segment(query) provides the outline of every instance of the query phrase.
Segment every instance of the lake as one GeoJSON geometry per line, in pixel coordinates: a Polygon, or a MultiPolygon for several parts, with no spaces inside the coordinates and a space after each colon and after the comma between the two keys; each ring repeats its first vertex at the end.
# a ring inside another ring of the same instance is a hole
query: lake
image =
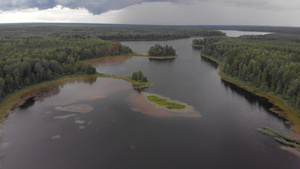
{"type": "Polygon", "coordinates": [[[226,36],[231,37],[238,37],[244,35],[260,35],[273,34],[270,32],[259,32],[249,31],[245,31],[229,30],[219,30],[221,31],[227,34],[226,35],[226,36]]]}
{"type": "Polygon", "coordinates": [[[0,132],[1,140],[1,147],[0,156],[2,169],[16,169],[20,168],[41,169],[65,168],[80,169],[84,168],[91,169],[108,168],[121,169],[127,168],[134,169],[148,168],[163,169],[169,168],[176,169],[185,168],[189,169],[210,168],[218,169],[231,168],[255,169],[262,168],[281,168],[298,169],[300,165],[300,158],[288,151],[283,150],[282,146],[272,138],[257,132],[257,128],[269,127],[286,134],[293,133],[290,126],[286,124],[284,119],[268,110],[272,105],[265,100],[221,80],[218,74],[217,65],[201,58],[200,51],[192,48],[192,38],[169,41],[157,41],[121,42],[137,52],[145,54],[150,47],[156,44],[172,45],[179,57],[174,60],[160,61],[153,60],[143,57],[116,58],[111,64],[106,59],[104,64],[99,63],[96,67],[98,72],[118,75],[131,76],[132,72],[141,70],[153,84],[144,92],[156,94],[186,103],[194,108],[198,116],[188,117],[179,115],[171,112],[168,116],[145,113],[146,109],[135,98],[141,94],[137,91],[133,90],[131,84],[124,81],[110,78],[98,78],[72,81],[50,89],[34,99],[28,100],[25,105],[21,107],[7,117],[0,132]]]}

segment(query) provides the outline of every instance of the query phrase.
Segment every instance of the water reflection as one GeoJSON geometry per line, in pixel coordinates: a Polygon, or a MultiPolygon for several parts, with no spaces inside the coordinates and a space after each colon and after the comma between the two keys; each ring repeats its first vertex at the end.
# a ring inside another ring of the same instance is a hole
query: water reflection
{"type": "Polygon", "coordinates": [[[174,58],[172,59],[161,59],[163,60],[155,59],[149,59],[150,62],[157,63],[171,63],[176,59],[174,58]]]}
{"type": "Polygon", "coordinates": [[[267,98],[261,97],[254,94],[248,91],[233,84],[222,79],[221,81],[222,83],[225,87],[231,89],[229,90],[239,95],[244,97],[251,105],[257,105],[262,108],[271,115],[276,118],[284,121],[285,122],[287,120],[280,116],[270,111],[270,109],[276,107],[271,103],[269,102],[267,98]]]}
{"type": "Polygon", "coordinates": [[[61,90],[65,85],[70,84],[77,84],[84,83],[92,85],[96,82],[97,78],[96,76],[88,76],[84,77],[78,77],[72,78],[62,82],[59,82],[49,83],[48,86],[44,87],[41,88],[33,92],[35,93],[31,95],[33,96],[29,98],[18,108],[22,109],[26,109],[34,105],[36,101],[41,102],[42,102],[46,99],[45,98],[53,97],[59,94],[61,90]]]}
{"type": "Polygon", "coordinates": [[[33,105],[34,105],[35,101],[34,97],[32,97],[28,99],[20,106],[20,109],[25,109],[33,105]]]}
{"type": "Polygon", "coordinates": [[[201,57],[201,61],[205,61],[207,63],[211,66],[217,69],[218,67],[218,63],[215,62],[209,59],[202,56],[201,57]]]}

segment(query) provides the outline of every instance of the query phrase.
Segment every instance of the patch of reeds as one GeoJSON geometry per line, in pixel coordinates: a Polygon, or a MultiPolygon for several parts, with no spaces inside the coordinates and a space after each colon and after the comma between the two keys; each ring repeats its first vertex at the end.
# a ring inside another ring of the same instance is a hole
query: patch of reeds
{"type": "Polygon", "coordinates": [[[279,132],[267,127],[263,127],[262,129],[258,129],[258,131],[262,133],[270,136],[275,137],[275,140],[284,145],[290,146],[291,147],[300,148],[300,139],[298,139],[279,133],[279,132]]]}

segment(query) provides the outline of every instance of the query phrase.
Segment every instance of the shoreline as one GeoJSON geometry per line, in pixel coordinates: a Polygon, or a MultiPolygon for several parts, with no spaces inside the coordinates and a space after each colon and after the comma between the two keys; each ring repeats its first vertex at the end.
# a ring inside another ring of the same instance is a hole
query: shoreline
{"type": "Polygon", "coordinates": [[[49,88],[72,81],[72,80],[77,79],[86,80],[99,77],[101,76],[103,77],[107,77],[107,75],[101,74],[96,74],[92,75],[77,75],[60,77],[60,78],[49,81],[47,81],[37,84],[29,86],[14,92],[8,95],[4,98],[3,99],[0,104],[0,125],[1,125],[9,114],[13,112],[20,106],[28,99],[36,96],[40,93],[49,88]]]}
{"type": "MultiPolygon", "coordinates": [[[[300,133],[300,115],[294,110],[287,105],[281,100],[272,96],[262,93],[256,92],[254,88],[249,84],[246,82],[241,81],[233,77],[231,77],[220,71],[218,73],[221,79],[236,86],[249,92],[257,96],[265,98],[272,104],[274,105],[274,108],[270,108],[269,110],[274,113],[275,113],[281,117],[282,117],[291,122],[291,127],[293,131],[300,133]]],[[[218,64],[220,66],[221,62],[211,57],[204,54],[200,54],[202,58],[203,57],[206,58],[218,64]]]]}
{"type": "Polygon", "coordinates": [[[41,83],[29,86],[14,92],[4,98],[3,99],[0,104],[0,127],[1,127],[3,123],[10,113],[14,112],[20,106],[28,99],[34,97],[38,95],[42,92],[52,87],[56,86],[70,82],[74,80],[85,80],[101,78],[111,78],[123,80],[128,82],[132,84],[134,90],[141,90],[145,88],[147,88],[152,84],[151,80],[146,83],[139,83],[134,81],[129,77],[115,75],[111,75],[99,73],[91,75],[81,74],[83,75],[74,75],[61,77],[50,81],[46,81],[41,83]]]}
{"type": "Polygon", "coordinates": [[[146,56],[150,59],[148,60],[165,60],[174,59],[178,57],[179,56],[148,56],[148,55],[146,56]]]}

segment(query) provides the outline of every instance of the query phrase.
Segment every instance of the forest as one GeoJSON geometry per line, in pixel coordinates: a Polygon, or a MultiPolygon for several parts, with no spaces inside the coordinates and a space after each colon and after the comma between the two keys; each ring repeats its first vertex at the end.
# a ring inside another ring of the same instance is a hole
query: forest
{"type": "Polygon", "coordinates": [[[13,92],[16,90],[45,81],[52,80],[66,75],[83,74],[92,74],[96,73],[95,67],[85,64],[81,61],[84,60],[98,57],[111,56],[130,53],[133,51],[129,47],[121,45],[119,42],[109,42],[94,38],[85,39],[67,38],[55,38],[46,36],[42,37],[30,36],[31,37],[7,38],[0,38],[0,99],[13,92]]]}
{"type": "Polygon", "coordinates": [[[146,25],[148,26],[140,25],[117,25],[95,24],[40,24],[12,24],[0,25],[0,37],[8,38],[12,37],[45,36],[59,38],[73,38],[77,39],[98,38],[104,40],[122,41],[127,40],[135,40],[133,41],[142,40],[169,40],[183,38],[189,38],[193,36],[225,36],[225,33],[217,30],[212,30],[204,27],[198,26],[154,26],[146,25]]]}
{"type": "Polygon", "coordinates": [[[56,79],[63,76],[78,74],[93,74],[97,72],[92,66],[84,64],[82,60],[108,56],[118,55],[132,53],[132,51],[129,47],[121,45],[118,41],[123,40],[163,40],[183,38],[194,36],[225,36],[225,34],[216,30],[210,30],[205,28],[185,26],[148,26],[126,25],[85,24],[29,24],[4,24],[0,25],[0,99],[15,91],[31,85],[50,80],[56,79]]]}
{"type": "Polygon", "coordinates": [[[221,62],[220,71],[232,77],[235,77],[242,81],[250,83],[259,92],[278,97],[283,100],[295,110],[300,115],[300,43],[294,40],[300,38],[287,35],[275,34],[271,35],[243,36],[237,38],[213,37],[195,40],[193,42],[204,46],[201,51],[201,55],[206,55],[215,59],[221,62]]]}
{"type": "Polygon", "coordinates": [[[151,56],[162,56],[160,57],[169,56],[176,56],[176,52],[173,48],[172,46],[167,46],[169,45],[163,46],[162,46],[158,44],[155,44],[157,45],[151,47],[148,52],[148,55],[151,56]]]}

